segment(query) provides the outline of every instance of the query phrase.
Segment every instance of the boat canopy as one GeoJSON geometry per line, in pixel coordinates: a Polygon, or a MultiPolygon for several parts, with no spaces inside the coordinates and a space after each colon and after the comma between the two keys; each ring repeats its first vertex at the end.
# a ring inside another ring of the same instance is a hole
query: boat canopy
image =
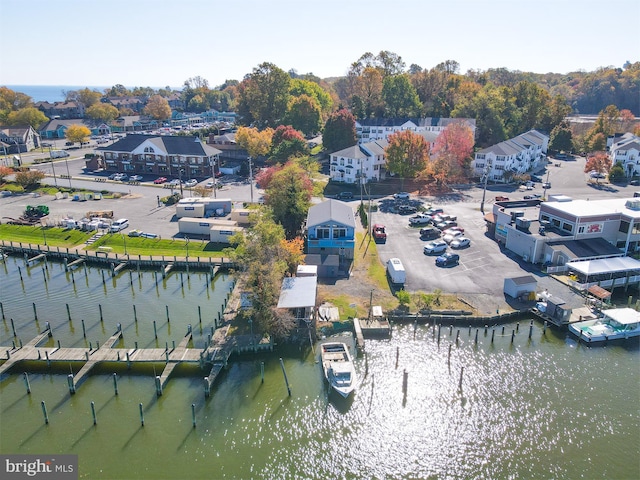
{"type": "Polygon", "coordinates": [[[627,325],[636,324],[640,323],[640,313],[635,310],[631,308],[622,308],[618,309],[611,309],[603,311],[603,314],[606,316],[622,325],[627,325]]]}

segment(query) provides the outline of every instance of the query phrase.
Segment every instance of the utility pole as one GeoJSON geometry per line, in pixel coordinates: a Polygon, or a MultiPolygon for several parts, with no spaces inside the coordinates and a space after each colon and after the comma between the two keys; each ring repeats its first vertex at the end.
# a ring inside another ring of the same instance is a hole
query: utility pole
{"type": "Polygon", "coordinates": [[[249,172],[250,192],[250,198],[252,204],[253,202],[253,186],[252,167],[252,160],[251,156],[248,157],[249,165],[249,172]]]}
{"type": "Polygon", "coordinates": [[[486,194],[486,191],[489,173],[490,167],[488,164],[485,166],[484,177],[483,194],[481,204],[481,211],[484,216],[484,206],[486,194]]]}
{"type": "Polygon", "coordinates": [[[54,178],[54,183],[56,188],[58,187],[56,175],[54,165],[54,160],[51,156],[52,154],[52,150],[50,146],[49,149],[50,157],[51,161],[52,171],[54,178]]]}

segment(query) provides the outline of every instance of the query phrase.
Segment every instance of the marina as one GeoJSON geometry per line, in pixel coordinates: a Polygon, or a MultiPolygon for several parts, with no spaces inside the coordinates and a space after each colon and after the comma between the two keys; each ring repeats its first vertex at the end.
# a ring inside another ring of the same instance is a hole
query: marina
{"type": "Polygon", "coordinates": [[[214,352],[234,279],[220,271],[212,281],[209,271],[172,271],[163,279],[160,272],[127,268],[114,275],[93,263],[66,272],[63,262],[40,260],[27,265],[22,256],[8,256],[0,266],[2,320],[0,341],[3,359],[18,357],[20,349],[39,349],[44,360],[31,356],[3,375],[0,384],[0,450],[13,453],[76,453],[83,477],[113,479],[150,478],[458,478],[563,477],[636,478],[638,465],[610,461],[611,455],[633,456],[640,441],[640,420],[624,407],[639,395],[637,363],[640,353],[634,343],[592,349],[566,332],[525,317],[505,318],[500,325],[447,324],[427,318],[390,324],[391,336],[363,339],[367,348],[352,359],[359,383],[347,399],[329,393],[315,350],[279,347],[253,352],[256,344],[234,345],[238,350],[226,362],[201,368],[198,360],[175,363],[185,340],[185,360],[203,351],[214,352]],[[68,376],[80,374],[87,355],[104,355],[110,360],[96,363],[70,393],[68,376]],[[50,359],[72,350],[77,361],[46,364],[46,353],[57,349],[50,359]],[[217,376],[203,396],[203,387],[211,372],[217,376]],[[138,349],[129,369],[125,358],[138,349]],[[326,456],[327,451],[343,451],[339,458],[326,456]],[[582,409],[576,413],[575,398],[581,398],[582,409]],[[163,370],[174,363],[171,373],[163,378],[163,370]],[[157,393],[157,377],[161,377],[162,395],[157,393]],[[598,404],[598,417],[588,414],[598,404]],[[586,384],[585,376],[599,380],[586,384]]]}

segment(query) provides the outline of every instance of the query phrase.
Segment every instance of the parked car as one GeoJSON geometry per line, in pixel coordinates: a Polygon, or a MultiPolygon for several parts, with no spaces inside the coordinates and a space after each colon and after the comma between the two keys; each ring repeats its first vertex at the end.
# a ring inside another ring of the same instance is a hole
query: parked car
{"type": "Polygon", "coordinates": [[[374,224],[372,227],[372,234],[375,241],[378,242],[385,243],[387,239],[387,235],[386,230],[384,225],[380,224],[374,224]]]}
{"type": "Polygon", "coordinates": [[[191,179],[186,182],[185,181],[185,186],[188,187],[192,187],[196,186],[198,182],[197,181],[196,179],[191,179]]]}
{"type": "Polygon", "coordinates": [[[210,181],[205,184],[205,188],[209,188],[209,189],[213,188],[215,184],[214,183],[213,181],[210,181]]]}
{"type": "Polygon", "coordinates": [[[341,192],[336,195],[336,198],[343,200],[349,200],[354,198],[352,197],[354,197],[352,192],[341,192]]]}
{"type": "Polygon", "coordinates": [[[630,181],[629,184],[633,186],[639,186],[640,184],[640,180],[638,179],[634,179],[630,181]]]}
{"type": "Polygon", "coordinates": [[[414,226],[423,225],[429,224],[431,221],[431,217],[427,215],[420,213],[418,213],[418,214],[410,218],[409,221],[410,225],[414,226]]]}
{"type": "Polygon", "coordinates": [[[444,235],[457,231],[464,233],[465,229],[463,227],[459,226],[455,226],[451,227],[442,231],[443,236],[444,235]]]}
{"type": "Polygon", "coordinates": [[[122,174],[121,176],[116,179],[123,182],[125,182],[129,181],[129,176],[125,174],[122,174]]]}
{"type": "Polygon", "coordinates": [[[465,248],[470,246],[470,239],[466,237],[462,236],[458,236],[458,237],[452,240],[450,244],[449,244],[451,248],[456,249],[460,249],[465,248]]]}
{"type": "Polygon", "coordinates": [[[112,180],[119,180],[124,176],[126,176],[126,174],[122,173],[114,173],[110,175],[109,176],[108,178],[112,180]]]}
{"type": "Polygon", "coordinates": [[[542,184],[542,188],[545,189],[549,189],[551,188],[551,184],[549,182],[545,182],[542,184]]]}
{"type": "Polygon", "coordinates": [[[426,244],[423,248],[423,253],[427,255],[431,255],[436,254],[443,253],[447,250],[447,245],[444,241],[440,240],[436,240],[426,244]]]}
{"type": "Polygon", "coordinates": [[[541,198],[541,195],[539,194],[531,194],[529,195],[525,195],[523,198],[526,200],[532,199],[536,199],[541,198]]]}
{"type": "Polygon", "coordinates": [[[400,205],[398,208],[398,213],[405,215],[411,214],[417,212],[417,208],[415,206],[411,205],[400,205]]]}
{"type": "Polygon", "coordinates": [[[458,238],[463,236],[463,233],[459,231],[450,231],[442,237],[442,240],[449,244],[454,240],[458,238]]]}
{"type": "Polygon", "coordinates": [[[162,184],[168,181],[166,177],[160,177],[154,180],[154,184],[162,184]]]}
{"type": "Polygon", "coordinates": [[[407,192],[399,192],[393,195],[396,200],[407,200],[410,198],[410,194],[407,192]]]}
{"type": "Polygon", "coordinates": [[[420,230],[420,236],[422,240],[430,240],[439,238],[441,234],[441,231],[434,227],[425,227],[420,230]]]}
{"type": "Polygon", "coordinates": [[[458,254],[450,253],[444,253],[443,255],[436,257],[435,264],[440,267],[455,265],[459,263],[459,258],[460,258],[458,254]]]}
{"type": "Polygon", "coordinates": [[[432,215],[430,216],[441,214],[443,213],[443,209],[438,207],[439,208],[434,207],[430,207],[424,212],[428,215],[432,215]]]}
{"type": "Polygon", "coordinates": [[[168,182],[168,184],[172,186],[179,186],[181,183],[182,182],[178,179],[174,179],[168,182]]]}
{"type": "Polygon", "coordinates": [[[452,227],[457,226],[457,222],[454,220],[447,220],[445,221],[437,224],[436,227],[440,229],[441,231],[444,230],[448,229],[452,227]]]}
{"type": "Polygon", "coordinates": [[[143,177],[140,175],[133,175],[129,177],[130,182],[131,181],[142,181],[143,177]]]}

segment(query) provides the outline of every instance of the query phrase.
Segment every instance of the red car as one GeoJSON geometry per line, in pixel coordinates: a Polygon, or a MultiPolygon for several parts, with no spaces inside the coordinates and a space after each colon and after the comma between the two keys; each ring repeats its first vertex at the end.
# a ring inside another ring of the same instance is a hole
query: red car
{"type": "Polygon", "coordinates": [[[160,177],[154,180],[154,184],[162,184],[166,182],[167,182],[167,178],[163,177],[160,177]]]}

